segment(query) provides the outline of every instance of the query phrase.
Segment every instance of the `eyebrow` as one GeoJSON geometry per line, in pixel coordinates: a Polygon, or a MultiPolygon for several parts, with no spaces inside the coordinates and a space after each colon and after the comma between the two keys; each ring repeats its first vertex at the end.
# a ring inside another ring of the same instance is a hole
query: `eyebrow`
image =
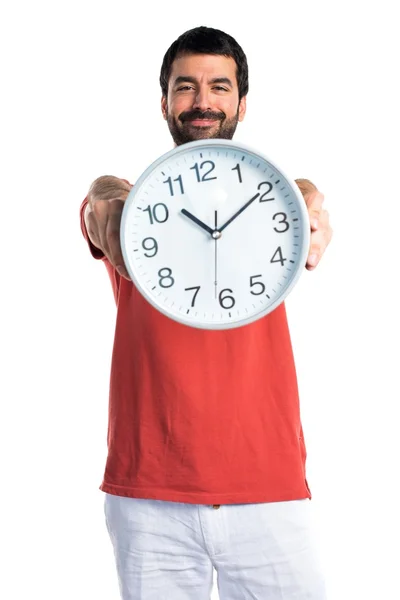
{"type": "MultiPolygon", "coordinates": [[[[181,83],[191,83],[196,84],[197,82],[196,78],[195,78],[191,76],[178,76],[175,80],[174,84],[175,86],[181,83]]],[[[233,85],[230,79],[226,77],[215,77],[209,81],[210,84],[214,84],[219,83],[225,84],[231,87],[233,87],[233,85]]]]}

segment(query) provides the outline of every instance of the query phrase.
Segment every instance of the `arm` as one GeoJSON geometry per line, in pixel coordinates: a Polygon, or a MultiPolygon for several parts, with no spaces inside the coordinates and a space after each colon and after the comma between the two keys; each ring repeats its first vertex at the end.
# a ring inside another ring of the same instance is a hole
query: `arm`
{"type": "Polygon", "coordinates": [[[90,187],[87,197],[87,203],[84,207],[83,219],[88,239],[92,246],[91,250],[94,257],[99,258],[106,257],[110,263],[118,272],[122,276],[130,280],[128,273],[124,264],[120,244],[120,225],[123,207],[132,185],[125,180],[112,176],[102,176],[95,180],[90,187]]]}

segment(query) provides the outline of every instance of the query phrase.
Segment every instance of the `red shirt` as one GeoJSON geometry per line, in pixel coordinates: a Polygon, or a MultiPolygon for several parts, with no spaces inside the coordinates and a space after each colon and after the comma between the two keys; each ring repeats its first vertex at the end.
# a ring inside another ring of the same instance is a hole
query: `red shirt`
{"type": "Polygon", "coordinates": [[[227,504],[284,501],[311,497],[305,474],[306,453],[300,417],[297,380],[284,303],[270,314],[249,325],[224,331],[208,331],[182,325],[161,314],[147,302],[133,284],[119,275],[101,252],[90,243],[84,221],[85,198],[80,211],[82,232],[94,257],[103,261],[110,277],[117,308],[115,336],[112,359],[109,403],[108,454],[101,490],[114,495],[200,504],[227,504]]]}

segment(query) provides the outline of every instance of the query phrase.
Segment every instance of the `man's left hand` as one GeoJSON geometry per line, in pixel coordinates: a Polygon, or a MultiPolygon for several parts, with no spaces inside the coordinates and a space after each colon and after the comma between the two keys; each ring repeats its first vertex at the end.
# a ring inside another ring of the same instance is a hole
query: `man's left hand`
{"type": "Polygon", "coordinates": [[[312,182],[306,179],[297,179],[296,182],[303,196],[307,206],[310,222],[311,230],[310,247],[306,265],[307,270],[313,270],[319,263],[332,237],[332,229],[329,222],[329,215],[327,211],[322,208],[324,200],[324,196],[316,187],[312,182]]]}

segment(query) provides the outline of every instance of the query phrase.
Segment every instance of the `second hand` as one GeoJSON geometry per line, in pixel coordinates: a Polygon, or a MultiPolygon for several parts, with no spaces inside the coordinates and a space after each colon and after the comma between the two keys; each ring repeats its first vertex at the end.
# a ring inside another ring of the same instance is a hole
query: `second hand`
{"type": "MultiPolygon", "coordinates": [[[[217,243],[218,239],[217,236],[214,240],[215,250],[215,279],[214,283],[215,287],[215,299],[217,299],[217,243]]],[[[217,223],[217,211],[215,211],[215,231],[217,231],[218,224],[217,223]]]]}

